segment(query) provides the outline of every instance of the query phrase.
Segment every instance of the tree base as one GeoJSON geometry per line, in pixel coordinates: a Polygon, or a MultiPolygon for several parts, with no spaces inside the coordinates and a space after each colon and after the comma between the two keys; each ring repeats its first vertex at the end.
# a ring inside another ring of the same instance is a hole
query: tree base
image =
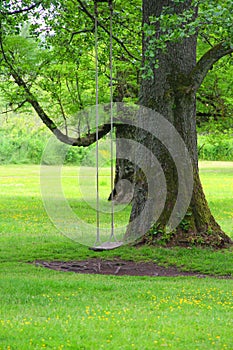
{"type": "Polygon", "coordinates": [[[230,237],[226,235],[223,231],[213,232],[189,232],[191,231],[186,232],[178,228],[175,232],[171,232],[167,233],[163,232],[153,231],[153,229],[149,230],[148,233],[143,236],[137,243],[137,245],[146,245],[144,244],[152,245],[169,247],[173,247],[177,246],[182,247],[194,247],[192,246],[207,248],[205,247],[210,247],[215,249],[219,249],[228,248],[233,245],[233,242],[230,237]]]}

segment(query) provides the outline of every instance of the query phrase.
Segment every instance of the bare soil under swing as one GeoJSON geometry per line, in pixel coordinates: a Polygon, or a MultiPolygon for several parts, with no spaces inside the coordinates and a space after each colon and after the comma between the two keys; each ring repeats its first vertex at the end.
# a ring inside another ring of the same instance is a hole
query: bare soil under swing
{"type": "Polygon", "coordinates": [[[43,267],[58,271],[65,272],[73,272],[83,274],[95,274],[110,275],[121,276],[125,275],[130,276],[146,276],[157,277],[161,276],[168,277],[189,276],[193,276],[199,278],[212,277],[228,279],[233,279],[231,275],[219,276],[203,274],[197,272],[187,271],[182,271],[177,268],[172,266],[168,267],[159,266],[155,263],[151,262],[138,262],[123,260],[116,258],[113,260],[105,260],[98,258],[91,258],[91,259],[79,261],[47,261],[37,260],[32,263],[39,267],[43,267]]]}

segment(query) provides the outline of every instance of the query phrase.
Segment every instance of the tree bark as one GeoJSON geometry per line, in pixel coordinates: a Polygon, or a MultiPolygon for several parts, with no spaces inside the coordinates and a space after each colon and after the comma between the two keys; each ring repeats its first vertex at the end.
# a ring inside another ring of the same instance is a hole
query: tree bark
{"type": "Polygon", "coordinates": [[[108,199],[109,201],[113,200],[115,204],[124,204],[129,203],[132,201],[134,190],[134,185],[135,165],[130,161],[126,159],[121,158],[120,155],[122,152],[121,147],[127,147],[128,150],[131,146],[129,141],[128,143],[127,140],[131,140],[133,137],[134,131],[130,125],[118,125],[116,128],[116,163],[115,172],[114,187],[112,193],[111,192],[108,199]],[[124,144],[123,146],[120,139],[124,139],[124,144]]]}
{"type": "MultiPolygon", "coordinates": [[[[119,157],[122,153],[122,147],[126,147],[127,143],[127,149],[131,148],[130,142],[126,142],[129,140],[134,139],[135,130],[129,125],[125,124],[124,125],[116,124],[115,128],[116,134],[116,163],[115,172],[114,187],[112,193],[111,192],[108,199],[109,201],[113,200],[115,204],[124,204],[129,203],[132,201],[134,189],[134,183],[135,165],[130,160],[119,157]],[[123,146],[120,139],[124,139],[124,146],[123,146]]],[[[129,97],[134,98],[138,96],[138,92],[129,83],[129,73],[118,69],[116,73],[116,79],[117,83],[114,90],[113,100],[117,103],[122,103],[125,97],[129,97]]],[[[120,60],[125,61],[124,57],[121,57],[120,60]]]]}
{"type": "MultiPolygon", "coordinates": [[[[134,195],[131,216],[126,238],[132,237],[136,231],[138,236],[150,222],[151,228],[142,238],[140,242],[155,242],[162,240],[170,244],[186,245],[190,244],[211,245],[217,247],[223,247],[231,242],[230,238],[221,230],[211,213],[205,197],[199,177],[196,126],[196,89],[202,80],[203,74],[209,70],[200,63],[196,65],[196,49],[197,35],[188,38],[184,38],[177,43],[167,43],[167,52],[161,52],[156,55],[159,61],[159,68],[155,68],[152,63],[153,78],[142,80],[140,95],[140,104],[158,112],[166,118],[176,129],[184,141],[191,159],[193,168],[193,192],[191,202],[186,215],[177,228],[171,232],[167,232],[168,219],[175,204],[179,186],[175,166],[166,149],[156,140],[152,137],[145,137],[145,133],[141,131],[137,133],[137,142],[143,144],[155,154],[163,169],[167,184],[167,195],[164,209],[157,222],[153,223],[153,213],[148,213],[148,223],[139,223],[135,220],[143,209],[148,195],[146,188],[146,180],[139,168],[136,173],[134,195]]],[[[174,5],[174,2],[161,0],[155,1],[143,0],[143,23],[150,23],[150,16],[159,16],[164,6],[171,6],[178,13],[191,6],[191,1],[185,1],[178,5],[174,5]]],[[[144,36],[143,43],[144,62],[150,38],[144,36]]],[[[197,15],[197,9],[193,7],[193,13],[197,15]]],[[[159,26],[157,22],[156,27],[159,36],[159,26]]],[[[202,61],[206,61],[206,56],[202,61]]],[[[155,188],[155,192],[159,190],[155,188]]]]}

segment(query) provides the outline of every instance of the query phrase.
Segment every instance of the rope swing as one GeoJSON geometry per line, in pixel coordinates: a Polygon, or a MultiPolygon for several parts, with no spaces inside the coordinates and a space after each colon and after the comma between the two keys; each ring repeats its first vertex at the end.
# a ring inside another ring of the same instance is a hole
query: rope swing
{"type": "Polygon", "coordinates": [[[124,243],[117,240],[114,233],[114,204],[113,199],[114,177],[113,150],[114,152],[113,141],[113,20],[113,7],[112,0],[94,0],[95,26],[95,93],[96,98],[95,105],[96,129],[96,229],[96,241],[94,247],[90,247],[91,250],[99,251],[108,250],[114,249],[119,247],[124,243]],[[99,73],[98,38],[98,2],[108,2],[109,10],[110,14],[109,45],[109,58],[110,80],[110,143],[111,165],[111,233],[108,241],[102,243],[100,235],[100,202],[99,179],[99,135],[98,131],[99,123],[99,73]]]}

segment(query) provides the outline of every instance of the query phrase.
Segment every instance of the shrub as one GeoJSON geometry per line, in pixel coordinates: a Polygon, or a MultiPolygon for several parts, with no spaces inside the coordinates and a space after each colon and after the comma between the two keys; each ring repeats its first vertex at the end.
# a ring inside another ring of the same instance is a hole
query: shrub
{"type": "MultiPolygon", "coordinates": [[[[46,145],[51,134],[45,127],[37,127],[29,125],[25,126],[20,119],[15,118],[10,123],[6,123],[1,126],[0,133],[0,164],[40,164],[42,159],[43,153],[46,145]]],[[[228,129],[221,132],[214,131],[201,133],[198,138],[198,149],[199,159],[203,160],[228,161],[233,161],[233,130],[228,129]]],[[[63,144],[56,140],[51,146],[51,150],[46,155],[43,159],[43,163],[50,165],[60,164],[61,156],[64,158],[64,164],[94,166],[96,161],[95,145],[88,147],[71,147],[63,144]]],[[[109,143],[101,140],[99,147],[99,160],[102,166],[110,165],[110,150],[109,143]]]]}
{"type": "Polygon", "coordinates": [[[232,135],[228,134],[210,134],[208,135],[200,135],[198,138],[198,149],[199,159],[203,160],[222,161],[233,161],[233,139],[232,135]]]}

